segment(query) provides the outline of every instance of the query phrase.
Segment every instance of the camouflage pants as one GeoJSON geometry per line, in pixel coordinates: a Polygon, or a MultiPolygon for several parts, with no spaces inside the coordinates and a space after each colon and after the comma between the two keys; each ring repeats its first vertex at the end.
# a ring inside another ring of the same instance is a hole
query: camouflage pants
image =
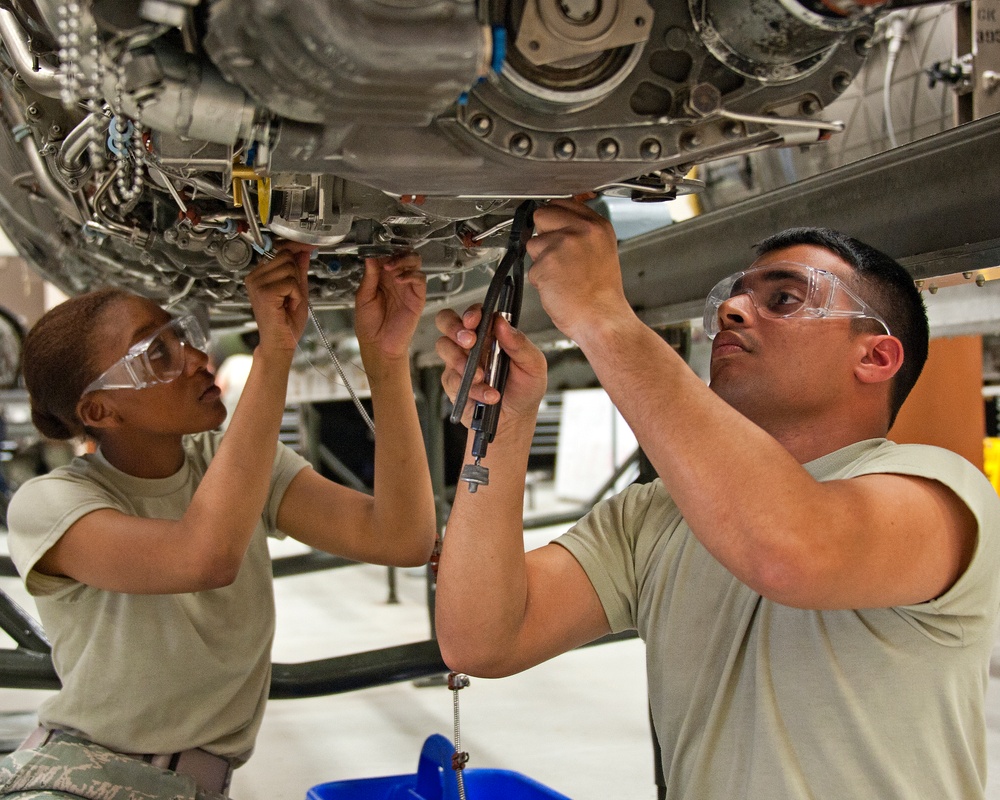
{"type": "Polygon", "coordinates": [[[143,761],[116,753],[91,742],[57,731],[44,746],[34,749],[17,750],[0,760],[0,797],[21,800],[150,800],[228,800],[224,795],[200,789],[191,777],[154,766],[143,761]]]}

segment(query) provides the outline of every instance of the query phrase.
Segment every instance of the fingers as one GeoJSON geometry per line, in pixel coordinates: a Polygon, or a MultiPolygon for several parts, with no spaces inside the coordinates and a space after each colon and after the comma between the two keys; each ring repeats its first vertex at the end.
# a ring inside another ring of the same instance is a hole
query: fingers
{"type": "Polygon", "coordinates": [[[304,252],[311,254],[316,249],[316,245],[284,239],[276,241],[275,251],[304,252]]]}
{"type": "Polygon", "coordinates": [[[358,293],[362,301],[371,300],[375,296],[383,276],[391,276],[391,283],[398,287],[409,287],[423,295],[427,276],[421,271],[422,263],[420,255],[413,252],[403,252],[381,257],[369,257],[365,259],[365,272],[358,293]]]}
{"type": "Polygon", "coordinates": [[[395,274],[397,278],[407,279],[412,278],[420,273],[422,262],[419,254],[412,252],[400,252],[388,256],[370,257],[365,259],[366,270],[374,267],[386,272],[395,274]]]}
{"type": "MultiPolygon", "coordinates": [[[[481,304],[476,304],[468,309],[463,316],[459,316],[453,309],[440,310],[435,317],[435,325],[443,335],[436,341],[435,351],[445,364],[445,370],[442,376],[442,385],[446,393],[453,402],[459,390],[467,364],[470,350],[476,341],[475,329],[481,317],[481,304]]],[[[482,400],[484,370],[477,366],[469,398],[482,400]]],[[[490,402],[495,402],[497,396],[490,402]]]]}
{"type": "MultiPolygon", "coordinates": [[[[446,394],[454,402],[462,382],[468,362],[470,348],[475,342],[474,330],[481,316],[481,306],[475,305],[462,316],[449,309],[441,311],[436,315],[436,325],[443,335],[437,341],[435,349],[445,366],[441,381],[446,394]]],[[[525,334],[515,328],[505,319],[499,316],[494,321],[493,334],[500,346],[510,358],[512,369],[527,376],[533,385],[544,385],[547,367],[544,356],[525,334]]],[[[498,391],[484,382],[484,370],[478,365],[469,392],[469,400],[490,404],[498,402],[501,398],[498,391]]]]}
{"type": "Polygon", "coordinates": [[[249,290],[262,290],[266,288],[273,289],[282,284],[287,282],[299,288],[304,284],[305,276],[308,266],[308,253],[301,252],[281,251],[273,259],[260,261],[247,277],[245,282],[249,290]]]}
{"type": "Polygon", "coordinates": [[[493,333],[501,347],[507,354],[513,364],[523,371],[535,376],[547,374],[547,363],[544,355],[539,349],[524,333],[513,326],[504,317],[498,317],[494,323],[493,333]]]}
{"type": "MultiPolygon", "coordinates": [[[[280,248],[272,259],[262,259],[244,281],[259,325],[271,324],[265,317],[275,314],[274,322],[281,325],[288,314],[295,322],[301,315],[299,310],[304,310],[308,301],[308,263],[312,247],[280,248]]],[[[302,327],[296,322],[297,327],[302,327]]]]}
{"type": "Polygon", "coordinates": [[[416,253],[411,251],[394,254],[390,256],[376,259],[366,259],[366,261],[375,261],[380,262],[387,271],[405,274],[420,270],[421,266],[421,257],[416,253]]]}
{"type": "Polygon", "coordinates": [[[533,217],[536,232],[540,234],[561,228],[577,225],[581,223],[599,223],[608,221],[588,206],[574,199],[565,199],[560,198],[550,200],[536,208],[533,217]]]}
{"type": "Polygon", "coordinates": [[[439,331],[458,345],[468,350],[475,344],[476,338],[475,331],[480,322],[482,310],[481,304],[476,304],[467,309],[462,318],[450,308],[439,311],[435,318],[435,323],[439,331]]]}

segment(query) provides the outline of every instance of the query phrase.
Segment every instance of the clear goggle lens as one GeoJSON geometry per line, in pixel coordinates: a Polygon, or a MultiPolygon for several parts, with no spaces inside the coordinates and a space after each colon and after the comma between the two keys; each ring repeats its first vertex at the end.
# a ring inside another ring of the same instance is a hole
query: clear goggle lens
{"type": "Polygon", "coordinates": [[[204,352],[208,345],[208,337],[195,317],[186,315],[174,319],[131,347],[126,354],[83,390],[83,395],[99,389],[139,389],[173,380],[183,372],[185,361],[185,346],[204,352]]]}
{"type": "Polygon", "coordinates": [[[723,303],[736,296],[747,295],[760,315],[771,318],[806,317],[815,318],[868,318],[877,321],[889,334],[889,328],[880,315],[839,279],[834,273],[791,262],[777,262],[739,272],[721,281],[712,289],[706,301],[704,317],[704,328],[709,338],[714,338],[719,331],[719,310],[723,303]]]}

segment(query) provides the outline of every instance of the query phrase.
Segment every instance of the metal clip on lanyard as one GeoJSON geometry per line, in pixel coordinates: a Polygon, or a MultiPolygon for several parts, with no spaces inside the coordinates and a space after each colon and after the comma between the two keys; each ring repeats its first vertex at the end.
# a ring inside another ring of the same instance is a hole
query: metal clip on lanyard
{"type": "Polygon", "coordinates": [[[500,347],[493,335],[494,314],[501,314],[513,327],[518,325],[523,293],[525,247],[534,230],[533,215],[536,205],[535,200],[525,200],[516,208],[510,231],[507,249],[492,278],[483,303],[482,316],[476,331],[476,341],[470,352],[469,357],[450,417],[453,423],[460,422],[476,370],[479,365],[486,340],[490,340],[488,355],[484,369],[486,384],[500,392],[501,400],[491,406],[475,401],[471,426],[475,433],[472,451],[476,463],[464,465],[459,479],[468,483],[470,493],[475,493],[480,485],[489,485],[489,469],[479,465],[495,435],[509,367],[509,357],[500,347]]]}

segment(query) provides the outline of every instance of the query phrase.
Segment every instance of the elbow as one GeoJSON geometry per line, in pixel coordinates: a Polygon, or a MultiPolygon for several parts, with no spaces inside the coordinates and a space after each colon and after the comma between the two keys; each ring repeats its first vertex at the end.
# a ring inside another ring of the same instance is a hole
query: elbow
{"type": "Polygon", "coordinates": [[[443,661],[452,670],[480,678],[498,678],[507,677],[520,671],[511,661],[509,657],[511,650],[500,645],[501,637],[485,634],[489,627],[469,624],[463,624],[464,619],[451,619],[445,608],[438,604],[435,614],[435,632],[443,661]]]}
{"type": "Polygon", "coordinates": [[[484,648],[478,648],[471,642],[447,636],[442,636],[438,630],[438,643],[441,651],[442,659],[451,670],[479,678],[501,678],[515,674],[518,670],[508,668],[497,654],[489,651],[484,648]]]}
{"type": "Polygon", "coordinates": [[[776,548],[760,548],[755,552],[746,575],[741,579],[751,588],[765,598],[782,605],[798,608],[808,608],[815,607],[817,587],[821,586],[825,572],[821,555],[815,551],[810,553],[786,547],[776,548]]]}
{"type": "Polygon", "coordinates": [[[424,530],[408,538],[397,537],[395,541],[399,542],[389,557],[389,565],[403,568],[424,566],[429,562],[433,554],[436,540],[436,525],[432,524],[424,530]]]}
{"type": "Polygon", "coordinates": [[[224,588],[234,583],[239,573],[243,558],[236,558],[226,555],[216,555],[209,558],[205,558],[193,576],[195,587],[192,591],[200,591],[224,588]]]}

